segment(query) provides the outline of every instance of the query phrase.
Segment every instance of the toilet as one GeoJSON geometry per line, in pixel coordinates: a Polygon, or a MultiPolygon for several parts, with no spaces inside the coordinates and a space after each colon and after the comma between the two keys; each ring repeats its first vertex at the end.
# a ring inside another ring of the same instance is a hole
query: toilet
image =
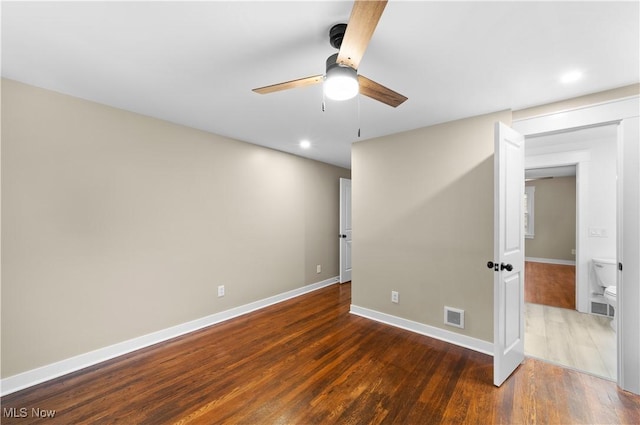
{"type": "Polygon", "coordinates": [[[604,289],[603,295],[607,303],[614,308],[614,318],[610,325],[615,331],[617,328],[617,315],[615,311],[617,307],[617,293],[616,280],[617,274],[616,261],[615,259],[601,258],[594,258],[592,261],[597,284],[604,289]]]}

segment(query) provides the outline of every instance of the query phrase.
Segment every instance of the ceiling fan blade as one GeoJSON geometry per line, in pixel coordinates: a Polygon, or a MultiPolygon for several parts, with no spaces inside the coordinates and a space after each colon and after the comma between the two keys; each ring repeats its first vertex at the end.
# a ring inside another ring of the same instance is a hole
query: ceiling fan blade
{"type": "Polygon", "coordinates": [[[255,92],[261,94],[266,94],[283,90],[308,86],[320,83],[324,80],[324,76],[322,75],[313,76],[290,81],[257,88],[251,90],[255,92]]]}
{"type": "Polygon", "coordinates": [[[387,0],[356,0],[354,4],[342,43],[339,52],[337,63],[348,66],[357,70],[361,60],[387,3],[387,0]]]}
{"type": "Polygon", "coordinates": [[[361,94],[386,104],[395,108],[408,99],[408,98],[380,84],[361,75],[358,75],[358,80],[361,94]]]}

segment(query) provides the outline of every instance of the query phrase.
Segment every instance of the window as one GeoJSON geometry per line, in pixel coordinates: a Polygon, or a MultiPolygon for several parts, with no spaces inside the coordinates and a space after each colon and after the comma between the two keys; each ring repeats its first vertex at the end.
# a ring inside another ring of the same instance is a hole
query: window
{"type": "Polygon", "coordinates": [[[534,239],[534,214],[535,186],[525,186],[524,201],[524,222],[525,238],[534,239]]]}

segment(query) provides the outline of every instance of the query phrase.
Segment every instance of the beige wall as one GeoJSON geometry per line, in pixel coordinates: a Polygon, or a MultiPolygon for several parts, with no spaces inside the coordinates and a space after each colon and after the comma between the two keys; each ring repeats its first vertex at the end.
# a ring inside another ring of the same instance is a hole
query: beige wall
{"type": "Polygon", "coordinates": [[[493,256],[493,230],[494,124],[497,120],[511,125],[511,111],[506,111],[457,121],[356,143],[352,148],[353,198],[353,250],[352,301],[355,305],[488,341],[493,341],[493,274],[485,265],[493,256]],[[461,330],[443,325],[443,309],[445,305],[465,310],[465,329],[461,330]],[[400,302],[394,305],[390,300],[391,290],[399,291],[400,302]]]}
{"type": "Polygon", "coordinates": [[[526,182],[525,185],[535,187],[534,204],[534,230],[535,234],[533,239],[525,239],[525,256],[530,257],[575,261],[575,255],[570,252],[575,249],[576,233],[576,177],[560,177],[551,179],[542,179],[526,182]]]}
{"type": "Polygon", "coordinates": [[[2,79],[2,378],[322,280],[338,275],[338,223],[339,177],[351,177],[347,170],[10,81],[2,79]],[[215,288],[226,285],[226,296],[218,299],[215,288]],[[316,274],[316,264],[322,264],[322,274],[316,274]]]}

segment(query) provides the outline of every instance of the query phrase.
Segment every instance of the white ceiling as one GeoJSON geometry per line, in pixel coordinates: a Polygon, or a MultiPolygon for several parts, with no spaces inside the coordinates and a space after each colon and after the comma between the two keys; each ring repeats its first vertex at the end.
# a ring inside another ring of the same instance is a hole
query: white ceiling
{"type": "MultiPolygon", "coordinates": [[[[576,129],[531,136],[526,137],[525,144],[525,156],[534,156],[546,153],[547,154],[555,151],[562,152],[585,150],[585,143],[591,144],[594,143],[616,143],[618,128],[618,124],[608,124],[576,129]]],[[[531,180],[545,178],[576,176],[577,169],[575,165],[527,169],[525,169],[525,180],[531,180]]]]}
{"type": "Polygon", "coordinates": [[[639,2],[440,2],[391,0],[384,11],[358,72],[407,96],[409,100],[395,109],[366,97],[340,103],[327,101],[326,112],[321,112],[322,92],[321,85],[264,95],[253,93],[252,88],[323,73],[326,58],[336,51],[328,43],[328,30],[334,23],[347,22],[353,3],[332,1],[236,2],[2,2],[2,75],[8,78],[256,144],[350,168],[350,146],[352,142],[509,108],[514,110],[639,82],[640,78],[639,2]],[[559,82],[562,73],[580,69],[584,78],[570,85],[559,82]],[[303,150],[297,144],[304,138],[312,143],[311,149],[303,150]]]}

